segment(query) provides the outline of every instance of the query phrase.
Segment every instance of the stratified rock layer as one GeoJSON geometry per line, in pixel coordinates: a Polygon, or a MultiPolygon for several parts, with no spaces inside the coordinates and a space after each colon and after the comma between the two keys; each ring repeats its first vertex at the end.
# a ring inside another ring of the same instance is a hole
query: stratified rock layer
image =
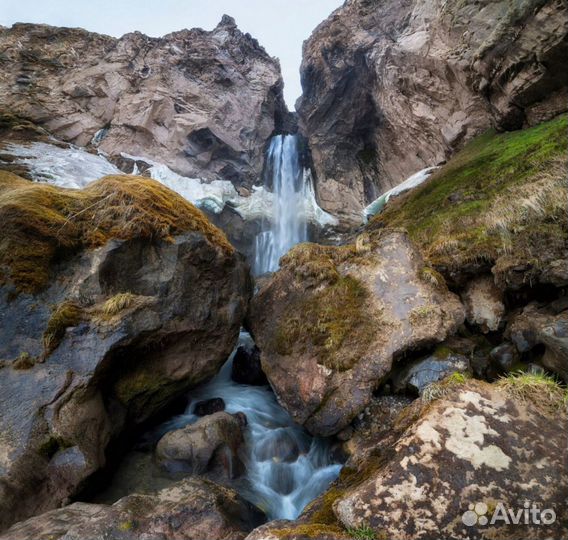
{"type": "Polygon", "coordinates": [[[309,139],[317,180],[317,187],[323,208],[347,219],[360,219],[360,210],[378,194],[402,181],[415,172],[443,161],[471,137],[492,126],[508,130],[538,123],[568,109],[566,76],[568,16],[565,2],[555,0],[442,2],[438,0],[371,1],[367,0],[349,0],[316,29],[304,46],[302,77],[304,93],[299,105],[301,127],[309,139]]]}
{"type": "Polygon", "coordinates": [[[341,430],[366,406],[375,390],[390,372],[395,355],[442,341],[454,332],[464,319],[464,310],[457,296],[449,292],[442,279],[433,281],[419,254],[412,245],[404,232],[388,230],[371,244],[365,234],[357,239],[357,244],[336,248],[305,244],[297,247],[281,260],[281,267],[252,300],[250,323],[255,339],[261,351],[262,367],[280,402],[294,418],[314,434],[331,435],[341,430]]]}
{"type": "Polygon", "coordinates": [[[138,32],[127,34],[119,39],[82,30],[25,24],[0,29],[0,108],[22,116],[44,127],[60,139],[83,146],[91,142],[120,163],[120,152],[145,157],[163,163],[184,176],[231,180],[237,185],[250,184],[259,177],[262,170],[264,146],[276,127],[280,128],[287,114],[282,95],[283,85],[278,61],[270,57],[251,36],[238,30],[233,19],[226,16],[211,33],[198,29],[178,31],[161,38],[151,38],[138,32]]]}

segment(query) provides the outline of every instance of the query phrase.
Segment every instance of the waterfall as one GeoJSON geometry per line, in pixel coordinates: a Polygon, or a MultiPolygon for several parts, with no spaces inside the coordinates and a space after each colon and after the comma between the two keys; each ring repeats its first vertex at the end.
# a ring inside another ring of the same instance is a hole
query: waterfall
{"type": "Polygon", "coordinates": [[[313,191],[310,174],[301,167],[299,153],[297,135],[279,135],[272,138],[267,155],[267,169],[270,173],[266,183],[268,188],[272,187],[273,196],[273,203],[270,229],[259,233],[255,240],[255,254],[254,271],[258,275],[274,271],[278,268],[279,258],[297,244],[308,240],[306,204],[308,200],[308,195],[313,191]]]}

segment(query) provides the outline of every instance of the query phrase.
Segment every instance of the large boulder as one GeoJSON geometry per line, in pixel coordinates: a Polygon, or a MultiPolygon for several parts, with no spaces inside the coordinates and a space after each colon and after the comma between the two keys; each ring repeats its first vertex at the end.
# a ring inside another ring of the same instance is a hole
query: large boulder
{"type": "Polygon", "coordinates": [[[203,418],[183,428],[169,432],[160,439],[155,450],[157,460],[160,465],[172,472],[184,472],[194,474],[203,474],[207,472],[219,472],[229,479],[239,476],[243,467],[238,455],[239,450],[243,441],[242,426],[247,422],[244,416],[232,415],[226,412],[217,412],[203,418]]]}
{"type": "Polygon", "coordinates": [[[202,479],[190,478],[179,482],[156,493],[143,495],[135,494],[124,497],[111,506],[95,504],[78,503],[37,516],[17,524],[0,536],[1,540],[52,540],[59,537],[68,540],[102,540],[110,538],[114,540],[201,540],[205,538],[219,540],[239,540],[244,538],[249,531],[263,522],[265,518],[261,511],[243,499],[234,491],[202,479]]]}
{"type": "MultiPolygon", "coordinates": [[[[533,539],[564,538],[567,533],[566,485],[568,474],[566,447],[566,390],[551,380],[536,376],[514,375],[493,384],[452,376],[432,387],[427,394],[396,414],[397,406],[392,404],[372,409],[384,417],[370,420],[354,431],[355,449],[366,449],[359,460],[356,453],[347,462],[337,483],[306,509],[297,524],[307,530],[321,529],[344,530],[370,537],[398,540],[453,538],[476,540],[483,538],[533,539]],[[510,512],[523,515],[519,524],[505,523],[502,519],[489,523],[495,512],[497,517],[510,512]],[[536,515],[547,522],[525,522],[526,501],[529,508],[538,508],[536,515]]],[[[300,533],[285,538],[304,538],[300,533]]],[[[287,530],[300,529],[292,523],[287,530]]],[[[271,538],[257,535],[250,538],[271,538]]]]}
{"type": "Polygon", "coordinates": [[[444,161],[468,139],[493,126],[507,130],[537,124],[567,109],[567,83],[563,73],[567,50],[568,14],[563,3],[555,0],[531,0],[523,2],[500,0],[445,2],[434,0],[375,1],[349,0],[316,28],[304,45],[301,71],[303,95],[298,104],[301,128],[309,139],[317,180],[317,189],[323,208],[346,219],[360,220],[360,210],[380,194],[416,172],[444,161]]]}
{"type": "Polygon", "coordinates": [[[280,402],[296,420],[314,434],[331,435],[341,430],[367,405],[374,391],[391,371],[393,357],[407,351],[428,346],[442,341],[464,322],[464,310],[457,296],[449,292],[440,276],[426,266],[404,232],[389,229],[371,243],[366,235],[359,237],[355,245],[332,247],[304,244],[296,247],[281,260],[281,268],[262,287],[251,303],[250,326],[261,352],[262,367],[280,402]]]}
{"type": "Polygon", "coordinates": [[[82,146],[92,145],[103,151],[128,172],[132,171],[133,161],[123,159],[122,153],[163,163],[183,176],[230,180],[236,185],[251,185],[262,173],[265,144],[275,129],[281,129],[287,120],[287,110],[283,98],[283,84],[278,61],[268,55],[255,39],[239,30],[232,18],[224,16],[218,26],[209,32],[199,29],[183,30],[158,38],[151,38],[139,32],[129,33],[118,39],[82,30],[31,24],[16,24],[10,28],[0,28],[0,108],[21,115],[44,127],[60,139],[82,146]]]}
{"type": "Polygon", "coordinates": [[[31,182],[6,173],[0,173],[0,220],[4,226],[0,247],[0,386],[0,527],[56,506],[78,491],[91,474],[105,464],[105,448],[125,430],[148,420],[191,387],[213,376],[229,355],[236,342],[250,294],[249,269],[218,229],[209,224],[202,213],[182,198],[153,180],[136,177],[106,177],[77,192],[31,182]]]}

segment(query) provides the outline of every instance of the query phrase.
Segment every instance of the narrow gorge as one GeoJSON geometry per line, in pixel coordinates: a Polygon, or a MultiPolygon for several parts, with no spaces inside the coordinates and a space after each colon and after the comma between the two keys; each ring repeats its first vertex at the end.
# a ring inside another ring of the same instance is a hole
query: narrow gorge
{"type": "Polygon", "coordinates": [[[293,112],[287,110],[281,64],[227,14],[212,30],[188,29],[153,38],[136,31],[117,38],[80,29],[25,23],[0,28],[0,424],[0,540],[401,540],[562,539],[568,535],[568,80],[568,8],[562,0],[486,1],[346,0],[304,41],[301,70],[302,93],[293,112]]]}

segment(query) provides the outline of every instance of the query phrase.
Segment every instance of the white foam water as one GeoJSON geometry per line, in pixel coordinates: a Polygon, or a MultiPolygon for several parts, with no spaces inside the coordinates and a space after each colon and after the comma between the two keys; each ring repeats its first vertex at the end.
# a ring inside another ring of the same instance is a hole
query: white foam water
{"type": "MultiPolygon", "coordinates": [[[[329,443],[326,439],[313,438],[300,426],[294,423],[291,417],[278,403],[269,386],[258,387],[235,383],[230,377],[234,352],[216,377],[206,384],[191,391],[191,401],[185,413],[172,419],[161,426],[158,432],[165,433],[197,421],[199,417],[192,413],[197,402],[213,398],[222,398],[225,403],[225,410],[230,413],[243,412],[247,417],[248,424],[245,430],[245,445],[244,462],[246,469],[244,481],[235,485],[243,496],[263,510],[269,519],[295,519],[309,502],[325,491],[339,474],[342,465],[332,460],[329,443]]],[[[241,345],[250,346],[252,338],[243,331],[239,341],[241,345]]]]}

